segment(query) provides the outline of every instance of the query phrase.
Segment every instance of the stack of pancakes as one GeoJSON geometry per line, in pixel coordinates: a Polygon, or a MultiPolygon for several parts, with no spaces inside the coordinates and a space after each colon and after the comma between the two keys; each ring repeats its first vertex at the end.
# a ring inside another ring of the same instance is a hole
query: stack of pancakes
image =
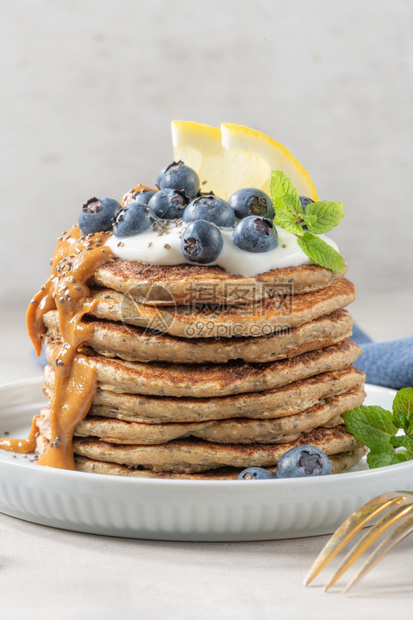
{"type": "MultiPolygon", "coordinates": [[[[81,471],[142,477],[210,479],[235,478],[245,467],[260,466],[274,472],[279,459],[289,448],[306,444],[317,446],[330,457],[334,473],[344,471],[356,463],[364,453],[364,449],[345,428],[341,415],[362,403],[365,395],[363,387],[364,375],[352,366],[361,351],[350,339],[353,320],[344,308],[355,299],[355,288],[350,282],[332,271],[311,265],[278,269],[250,278],[230,274],[221,268],[184,265],[162,267],[118,259],[101,267],[95,275],[91,291],[96,302],[94,312],[83,319],[94,327],[92,338],[81,349],[97,372],[98,387],[88,416],[76,426],[74,442],[77,468],[81,471]]],[[[60,341],[57,311],[50,311],[44,317],[48,335],[47,355],[50,361],[60,341]]],[[[49,440],[48,411],[46,407],[39,419],[38,447],[41,451],[49,440]]],[[[45,392],[50,399],[54,388],[53,366],[45,368],[45,392]]]]}

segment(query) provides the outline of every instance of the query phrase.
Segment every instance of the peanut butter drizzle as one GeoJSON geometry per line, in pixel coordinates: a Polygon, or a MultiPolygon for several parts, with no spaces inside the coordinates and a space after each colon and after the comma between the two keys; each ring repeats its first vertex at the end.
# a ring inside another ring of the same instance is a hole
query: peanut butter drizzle
{"type": "MultiPolygon", "coordinates": [[[[93,309],[95,302],[88,300],[91,294],[87,284],[101,265],[113,259],[114,255],[109,248],[103,245],[110,233],[99,233],[83,236],[78,227],[74,226],[59,238],[52,260],[52,269],[50,277],[31,302],[27,312],[27,328],[37,354],[41,353],[43,337],[46,331],[43,321],[43,314],[57,308],[59,316],[59,326],[62,343],[53,354],[52,362],[55,368],[55,381],[50,414],[51,441],[37,461],[41,465],[66,469],[74,469],[73,436],[75,427],[86,416],[92,402],[96,388],[96,370],[78,350],[80,345],[90,339],[94,326],[81,322],[82,317],[93,309]]],[[[13,450],[15,445],[19,448],[20,443],[27,452],[35,450],[35,418],[28,440],[18,440],[0,439],[0,448],[13,450]]]]}
{"type": "Polygon", "coordinates": [[[32,420],[31,429],[28,437],[24,439],[10,439],[6,438],[0,439],[0,448],[7,451],[11,451],[16,453],[27,454],[34,452],[36,446],[37,424],[37,420],[38,416],[34,416],[32,420]]]}

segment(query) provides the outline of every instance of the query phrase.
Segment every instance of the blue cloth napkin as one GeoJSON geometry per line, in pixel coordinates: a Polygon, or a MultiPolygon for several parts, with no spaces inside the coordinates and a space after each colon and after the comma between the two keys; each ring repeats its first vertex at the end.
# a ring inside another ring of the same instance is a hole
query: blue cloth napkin
{"type": "Polygon", "coordinates": [[[356,325],[354,325],[352,340],[361,346],[363,351],[361,356],[354,365],[366,374],[366,382],[374,384],[389,387],[395,389],[400,389],[404,387],[413,387],[413,337],[409,337],[392,341],[377,343],[372,342],[370,338],[356,325]]]}

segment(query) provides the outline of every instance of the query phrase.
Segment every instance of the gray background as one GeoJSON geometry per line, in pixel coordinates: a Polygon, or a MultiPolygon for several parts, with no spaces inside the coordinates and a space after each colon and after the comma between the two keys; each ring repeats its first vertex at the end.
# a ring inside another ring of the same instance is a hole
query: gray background
{"type": "Polygon", "coordinates": [[[56,237],[76,220],[81,204],[94,195],[120,196],[136,182],[152,183],[159,169],[171,160],[170,119],[177,118],[216,124],[224,120],[247,125],[265,132],[287,146],[309,171],[323,199],[343,200],[347,216],[333,235],[351,268],[349,274],[359,288],[359,299],[353,307],[358,322],[375,337],[387,339],[413,332],[409,310],[412,300],[412,209],[413,19],[413,4],[408,0],[253,0],[210,0],[173,2],[165,0],[64,0],[2,0],[0,9],[1,73],[0,127],[1,153],[0,213],[1,309],[13,321],[22,321],[25,304],[46,278],[56,237]]]}

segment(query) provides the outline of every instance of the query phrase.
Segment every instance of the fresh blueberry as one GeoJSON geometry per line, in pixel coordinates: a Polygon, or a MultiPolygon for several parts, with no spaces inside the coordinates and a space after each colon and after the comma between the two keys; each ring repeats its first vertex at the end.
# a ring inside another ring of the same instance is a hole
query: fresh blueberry
{"type": "Polygon", "coordinates": [[[311,198],[303,196],[299,196],[300,201],[304,211],[306,210],[307,205],[314,202],[311,198]]]}
{"type": "Polygon", "coordinates": [[[331,464],[326,454],[314,446],[308,445],[304,445],[290,449],[282,456],[277,465],[276,478],[285,478],[313,476],[328,475],[332,473],[332,469],[331,464]]]}
{"type": "Polygon", "coordinates": [[[228,203],[234,211],[237,218],[240,219],[253,215],[271,218],[274,218],[274,211],[272,202],[268,195],[256,188],[243,188],[232,194],[228,200],[228,203]]]}
{"type": "Polygon", "coordinates": [[[158,192],[151,190],[143,190],[141,191],[135,195],[133,202],[135,202],[139,204],[143,204],[148,205],[151,198],[158,192]]]}
{"type": "Polygon", "coordinates": [[[196,196],[199,190],[200,184],[199,178],[196,172],[181,161],[177,162],[173,162],[161,170],[157,177],[156,184],[159,189],[173,189],[183,191],[188,198],[192,198],[196,196]]]}
{"type": "Polygon", "coordinates": [[[117,216],[114,226],[114,234],[118,237],[129,237],[151,228],[157,220],[157,217],[149,206],[136,202],[132,202],[124,207],[117,216]]]}
{"type": "Polygon", "coordinates": [[[268,479],[274,479],[275,477],[274,475],[265,469],[260,467],[250,467],[245,469],[237,476],[237,480],[247,480],[268,479]]]}
{"type": "Polygon", "coordinates": [[[165,190],[160,190],[154,194],[150,200],[148,205],[155,213],[159,218],[172,219],[182,218],[184,210],[187,204],[187,200],[182,192],[172,189],[163,189],[165,190]]]}
{"type": "Polygon", "coordinates": [[[221,252],[223,247],[223,237],[217,226],[205,220],[197,220],[188,224],[181,237],[181,249],[184,256],[189,261],[202,264],[214,262],[221,252]]]}
{"type": "Polygon", "coordinates": [[[253,216],[249,216],[242,219],[237,225],[233,232],[232,238],[234,243],[241,249],[250,252],[266,252],[275,249],[278,245],[278,236],[277,231],[271,220],[265,218],[253,216]]]}
{"type": "Polygon", "coordinates": [[[235,215],[233,209],[222,199],[211,194],[209,195],[203,195],[190,202],[185,211],[183,217],[184,222],[190,222],[202,219],[223,227],[231,227],[235,222],[235,215]]]}
{"type": "Polygon", "coordinates": [[[100,198],[92,197],[83,206],[78,221],[79,228],[84,235],[99,232],[109,231],[112,227],[114,219],[121,209],[120,203],[113,199],[109,198],[100,198]]]}

